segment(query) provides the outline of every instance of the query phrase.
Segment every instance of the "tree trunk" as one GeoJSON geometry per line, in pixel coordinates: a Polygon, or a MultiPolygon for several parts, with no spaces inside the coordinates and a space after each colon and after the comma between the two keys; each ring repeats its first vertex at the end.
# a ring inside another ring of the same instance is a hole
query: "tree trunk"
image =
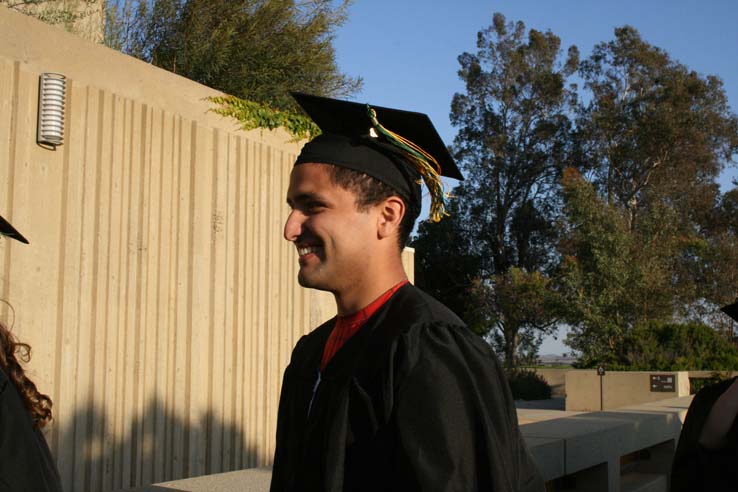
{"type": "Polygon", "coordinates": [[[514,368],[516,365],[516,355],[517,347],[519,342],[518,331],[516,330],[504,330],[505,342],[505,359],[504,364],[506,368],[514,368]]]}

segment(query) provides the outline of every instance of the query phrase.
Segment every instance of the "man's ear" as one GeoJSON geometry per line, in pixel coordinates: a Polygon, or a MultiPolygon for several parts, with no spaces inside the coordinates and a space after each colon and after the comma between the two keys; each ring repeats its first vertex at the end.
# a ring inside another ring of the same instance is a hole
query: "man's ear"
{"type": "Polygon", "coordinates": [[[378,221],[377,234],[380,239],[392,236],[399,233],[399,229],[406,210],[403,200],[396,196],[391,196],[379,204],[380,210],[378,221]]]}

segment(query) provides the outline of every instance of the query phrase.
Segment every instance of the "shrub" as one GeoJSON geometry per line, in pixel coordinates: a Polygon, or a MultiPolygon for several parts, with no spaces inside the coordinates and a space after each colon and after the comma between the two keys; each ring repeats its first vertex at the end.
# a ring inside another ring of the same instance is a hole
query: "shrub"
{"type": "Polygon", "coordinates": [[[717,372],[713,372],[709,378],[689,378],[690,386],[690,394],[695,394],[703,388],[707,386],[713,385],[731,378],[729,375],[717,372]]]}
{"type": "Polygon", "coordinates": [[[551,388],[544,378],[532,370],[524,369],[512,369],[507,371],[508,382],[514,399],[531,400],[536,400],[549,399],[551,396],[551,388]]]}
{"type": "Polygon", "coordinates": [[[699,323],[660,323],[652,322],[636,327],[626,336],[620,358],[620,365],[630,370],[661,370],[666,371],[689,370],[738,370],[738,350],[709,326],[699,323]]]}

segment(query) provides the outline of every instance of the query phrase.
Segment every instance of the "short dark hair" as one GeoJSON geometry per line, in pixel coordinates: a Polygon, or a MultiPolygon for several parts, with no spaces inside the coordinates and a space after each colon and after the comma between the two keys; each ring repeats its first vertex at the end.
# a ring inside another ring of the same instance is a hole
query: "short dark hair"
{"type": "Polygon", "coordinates": [[[390,197],[395,196],[401,199],[405,205],[405,213],[400,223],[398,237],[398,245],[401,251],[406,245],[420,211],[418,207],[411,207],[406,199],[390,186],[366,174],[350,169],[339,166],[329,165],[329,175],[332,183],[342,188],[353,192],[356,196],[356,206],[359,211],[364,211],[370,207],[378,204],[390,197]]]}

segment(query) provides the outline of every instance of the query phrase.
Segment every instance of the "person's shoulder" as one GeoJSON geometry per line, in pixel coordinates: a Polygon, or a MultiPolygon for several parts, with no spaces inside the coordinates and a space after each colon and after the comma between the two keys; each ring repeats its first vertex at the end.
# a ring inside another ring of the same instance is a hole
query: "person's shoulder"
{"type": "Polygon", "coordinates": [[[696,406],[704,404],[708,404],[711,406],[713,402],[717,400],[733,383],[738,378],[732,378],[710,385],[706,386],[699,391],[695,396],[693,400],[692,405],[696,406]]]}
{"type": "Polygon", "coordinates": [[[438,300],[413,285],[408,283],[397,292],[393,304],[396,312],[399,312],[404,319],[418,323],[426,323],[433,322],[464,327],[466,326],[459,316],[438,300]]]}
{"type": "MultiPolygon", "coordinates": [[[[688,433],[699,432],[707,419],[712,406],[722,394],[734,382],[736,378],[732,378],[718,383],[706,386],[695,394],[689,406],[685,419],[683,432],[686,428],[688,433]]],[[[693,436],[696,441],[697,435],[693,436]]]]}
{"type": "Polygon", "coordinates": [[[4,393],[6,388],[10,382],[8,377],[2,367],[0,367],[0,396],[4,393]]]}
{"type": "Polygon", "coordinates": [[[292,351],[292,360],[294,360],[311,355],[317,350],[322,351],[322,350],[329,335],[335,324],[335,317],[330,319],[308,333],[300,337],[292,351]]]}
{"type": "Polygon", "coordinates": [[[715,391],[719,394],[721,394],[727,390],[738,378],[738,377],[733,377],[720,382],[713,385],[715,391]]]}
{"type": "Polygon", "coordinates": [[[474,332],[452,311],[442,303],[420,289],[410,285],[406,291],[398,291],[398,295],[403,292],[404,298],[400,298],[396,309],[400,314],[403,324],[402,335],[408,348],[416,347],[419,351],[423,351],[422,346],[430,344],[442,346],[462,348],[480,356],[486,358],[494,356],[490,346],[484,339],[474,332]]]}

